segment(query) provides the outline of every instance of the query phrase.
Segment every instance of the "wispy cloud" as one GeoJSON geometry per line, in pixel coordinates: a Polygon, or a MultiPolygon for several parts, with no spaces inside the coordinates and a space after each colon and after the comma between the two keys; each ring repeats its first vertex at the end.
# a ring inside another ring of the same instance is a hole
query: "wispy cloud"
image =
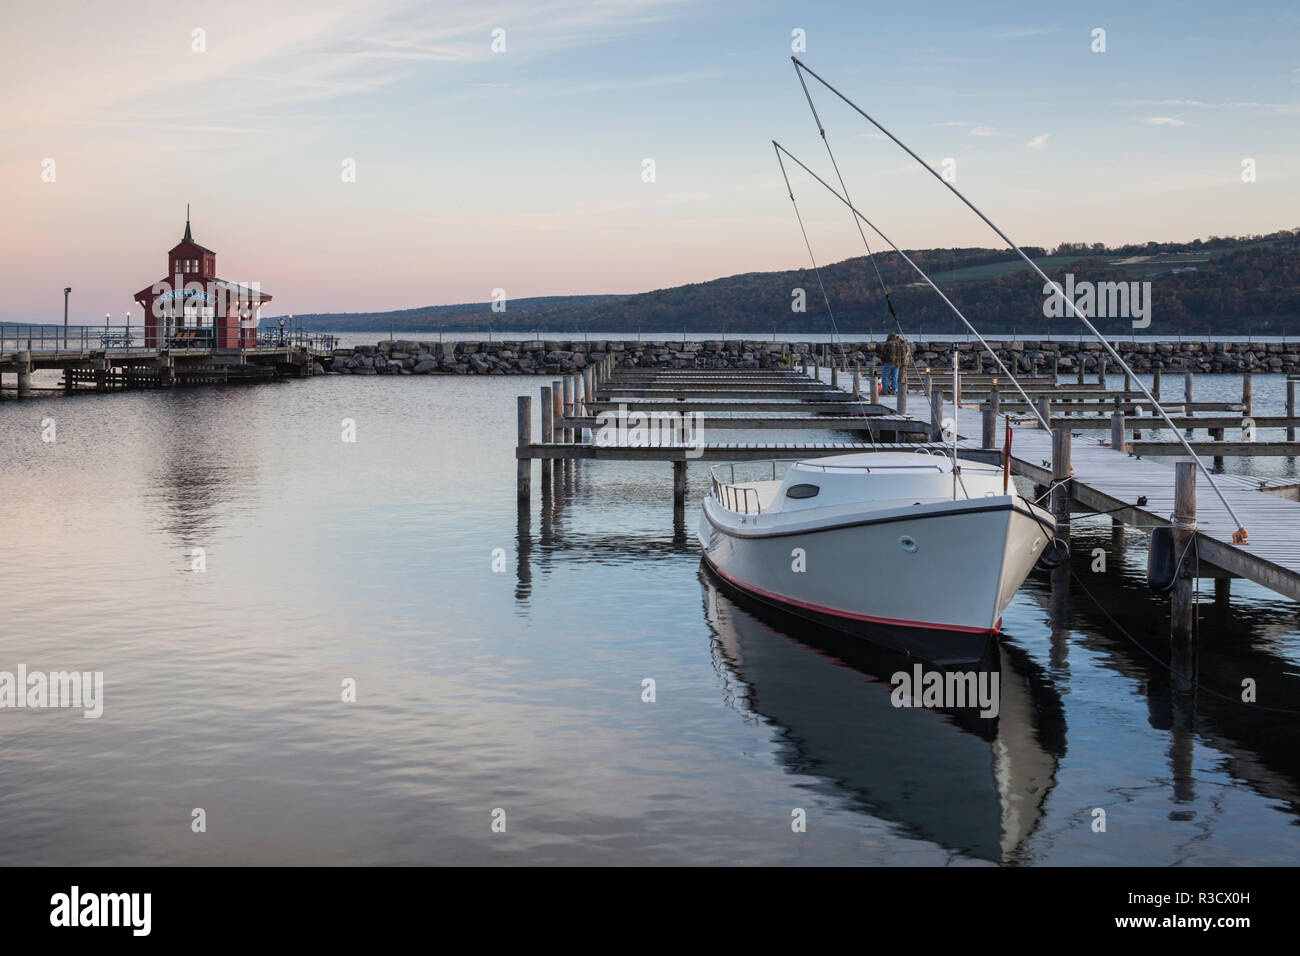
{"type": "Polygon", "coordinates": [[[969,131],[969,135],[981,137],[991,137],[995,135],[995,131],[993,127],[985,125],[981,125],[973,128],[969,131]]]}
{"type": "Polygon", "coordinates": [[[1048,146],[1049,133],[1044,133],[1036,136],[1027,143],[1027,147],[1031,149],[1044,149],[1048,146]]]}
{"type": "Polygon", "coordinates": [[[1156,116],[1145,118],[1145,122],[1149,125],[1156,126],[1183,126],[1187,125],[1183,120],[1173,117],[1156,116]]]}
{"type": "Polygon", "coordinates": [[[1061,28],[1057,27],[1029,27],[1025,28],[1008,28],[983,31],[981,35],[986,37],[1003,39],[1033,37],[1059,32],[1061,28]]]}

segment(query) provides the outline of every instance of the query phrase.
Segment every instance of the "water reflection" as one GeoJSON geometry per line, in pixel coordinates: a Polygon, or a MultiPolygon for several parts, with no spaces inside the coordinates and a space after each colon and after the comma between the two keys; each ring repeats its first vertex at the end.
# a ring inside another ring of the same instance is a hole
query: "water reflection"
{"type": "Polygon", "coordinates": [[[229,425],[247,409],[246,397],[237,390],[202,390],[180,390],[167,394],[157,407],[162,420],[149,430],[144,452],[149,458],[148,484],[144,494],[146,505],[159,519],[164,529],[186,548],[207,546],[210,536],[221,528],[222,517],[231,504],[241,501],[251,502],[258,497],[258,442],[251,425],[243,432],[229,425]]]}
{"type": "Polygon", "coordinates": [[[726,680],[729,703],[742,714],[758,715],[775,729],[780,756],[791,772],[814,775],[875,817],[897,823],[911,833],[960,854],[995,862],[1023,861],[1027,843],[1040,823],[1066,747],[1063,707],[1049,680],[1025,654],[1004,641],[994,641],[977,670],[999,675],[1001,699],[999,715],[982,719],[976,709],[935,711],[894,707],[889,679],[896,670],[910,670],[918,661],[754,602],[731,590],[701,567],[704,612],[712,634],[716,665],[726,680]]]}
{"type": "Polygon", "coordinates": [[[1190,819],[1181,806],[1196,800],[1194,748],[1197,741],[1219,752],[1233,775],[1266,797],[1281,802],[1288,813],[1300,816],[1300,734],[1292,711],[1300,710],[1300,696],[1296,687],[1296,608],[1291,602],[1233,600],[1226,582],[1212,587],[1202,580],[1197,632],[1192,641],[1171,641],[1166,599],[1152,597],[1139,566],[1145,564],[1144,552],[1126,566],[1124,559],[1131,548],[1126,539],[1138,535],[1074,523],[1073,588],[1058,588],[1057,575],[1032,577],[1025,591],[1049,612],[1055,636],[1058,613],[1073,624],[1070,634],[1077,645],[1099,655],[1108,669],[1135,680],[1146,700],[1149,727],[1169,734],[1166,752],[1168,778],[1172,783],[1171,818],[1190,819]],[[1260,707],[1240,701],[1243,678],[1256,682],[1260,707]],[[1108,551],[1105,571],[1093,571],[1092,550],[1099,546],[1108,551]]]}

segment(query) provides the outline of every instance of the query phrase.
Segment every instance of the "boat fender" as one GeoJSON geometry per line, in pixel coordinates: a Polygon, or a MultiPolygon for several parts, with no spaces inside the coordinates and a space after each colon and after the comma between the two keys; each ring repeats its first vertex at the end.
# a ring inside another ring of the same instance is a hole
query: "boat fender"
{"type": "Polygon", "coordinates": [[[1148,554],[1147,583],[1149,588],[1158,593],[1168,591],[1173,585],[1177,571],[1174,550],[1174,540],[1172,527],[1161,526],[1152,529],[1148,554]]]}

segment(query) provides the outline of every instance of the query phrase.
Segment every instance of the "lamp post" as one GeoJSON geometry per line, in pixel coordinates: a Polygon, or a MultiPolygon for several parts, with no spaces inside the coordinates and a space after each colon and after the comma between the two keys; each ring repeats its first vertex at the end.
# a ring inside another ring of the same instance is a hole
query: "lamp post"
{"type": "Polygon", "coordinates": [[[284,329],[286,322],[286,316],[282,315],[277,320],[279,327],[279,340],[278,345],[283,346],[284,344],[284,329]]]}
{"type": "Polygon", "coordinates": [[[68,311],[68,298],[71,291],[71,287],[67,287],[63,290],[65,299],[64,306],[64,324],[63,347],[67,348],[68,311]]]}

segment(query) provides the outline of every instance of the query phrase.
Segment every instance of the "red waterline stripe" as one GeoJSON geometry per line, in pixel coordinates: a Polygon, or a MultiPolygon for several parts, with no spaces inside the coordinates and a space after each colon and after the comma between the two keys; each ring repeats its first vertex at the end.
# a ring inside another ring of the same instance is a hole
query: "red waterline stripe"
{"type": "Polygon", "coordinates": [[[968,626],[920,622],[858,614],[805,602],[742,582],[719,568],[710,560],[708,565],[719,575],[738,588],[781,602],[805,609],[838,617],[878,624],[979,634],[995,634],[1000,629],[1001,619],[992,629],[968,626]]]}

